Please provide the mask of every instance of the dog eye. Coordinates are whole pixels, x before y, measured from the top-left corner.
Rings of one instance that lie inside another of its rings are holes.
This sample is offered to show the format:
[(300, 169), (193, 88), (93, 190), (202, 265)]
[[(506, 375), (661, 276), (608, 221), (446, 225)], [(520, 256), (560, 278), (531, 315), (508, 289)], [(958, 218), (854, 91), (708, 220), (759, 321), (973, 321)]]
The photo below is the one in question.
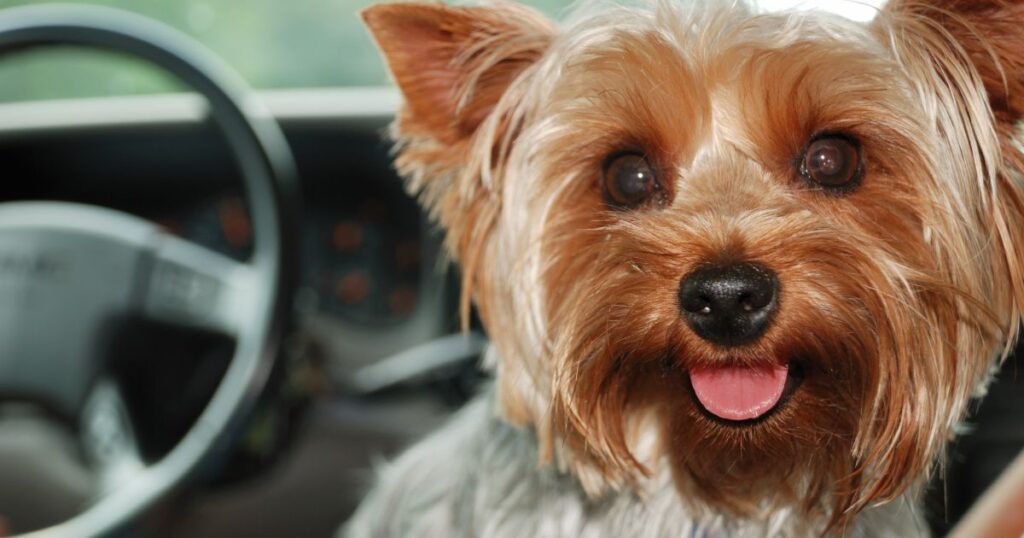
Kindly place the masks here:
[(606, 203), (613, 207), (623, 209), (631, 209), (641, 206), (656, 197), (660, 193), (661, 188), (655, 173), (654, 169), (643, 155), (634, 153), (627, 153), (614, 156), (606, 162), (603, 172), (603, 190)]
[(832, 191), (845, 192), (855, 187), (859, 183), (861, 172), (861, 163), (859, 147), (855, 141), (842, 135), (828, 135), (812, 140), (803, 156), (800, 168), (800, 174), (810, 181)]

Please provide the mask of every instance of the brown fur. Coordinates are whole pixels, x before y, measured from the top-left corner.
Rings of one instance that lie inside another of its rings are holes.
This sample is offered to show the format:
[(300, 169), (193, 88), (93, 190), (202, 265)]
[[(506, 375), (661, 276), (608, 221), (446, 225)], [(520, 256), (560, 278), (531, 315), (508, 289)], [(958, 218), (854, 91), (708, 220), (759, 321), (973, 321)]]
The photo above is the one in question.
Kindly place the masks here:
[[(751, 518), (791, 505), (811, 519), (841, 526), (869, 503), (891, 500), (928, 475), (972, 394), (983, 388), (993, 361), (1014, 337), (1024, 300), (1024, 160), (1016, 128), (1024, 113), (1024, 3), (1008, 1), (897, 0), (868, 27), (819, 19), (779, 19), (714, 8), (692, 13), (659, 2), (648, 18), (623, 11), (582, 23), (562, 35), (531, 11), (506, 5), (459, 9), (435, 4), (386, 4), (363, 12), (407, 100), (394, 130), (399, 145), (398, 167), (448, 233), (449, 247), (465, 271), (464, 292), (474, 299), (499, 353), (498, 393), (507, 420), (537, 429), (544, 463), (553, 460), (572, 472), (595, 497), (608, 487), (643, 489), (645, 478), (667, 464), (686, 503)], [(681, 321), (676, 298), (680, 277), (698, 265), (721, 261), (754, 261), (773, 268), (781, 283), (780, 310), (764, 337), (744, 348), (723, 350), (700, 339)], [(707, 417), (689, 395), (688, 368), (703, 363), (761, 363), (789, 360), (805, 369), (803, 383), (783, 406), (754, 424), (728, 424)], [(859, 188), (840, 197), (811, 186), (796, 173), (796, 163), (812, 135), (835, 130), (860, 140), (866, 176)], [(603, 203), (599, 183), (603, 159), (623, 149), (643, 151), (659, 171), (669, 201), (662, 207), (623, 212)]]

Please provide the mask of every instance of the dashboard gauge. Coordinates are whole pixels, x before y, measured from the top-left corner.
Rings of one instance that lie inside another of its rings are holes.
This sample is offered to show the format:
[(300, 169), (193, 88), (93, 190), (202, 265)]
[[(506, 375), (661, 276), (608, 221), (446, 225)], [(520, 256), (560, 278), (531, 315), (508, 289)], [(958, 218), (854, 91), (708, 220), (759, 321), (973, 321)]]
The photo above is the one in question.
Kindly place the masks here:
[(418, 222), (403, 222), (390, 217), (395, 211), (380, 199), (369, 197), (355, 202), (349, 210), (337, 213), (324, 211), (307, 216), (306, 248), (307, 282), (318, 289), (321, 313), (361, 324), (384, 324), (403, 321), (412, 315), (417, 305), (417, 291), (421, 278), (420, 265), (421, 247)]
[(252, 248), (252, 227), (245, 207), (241, 199), (237, 197), (224, 197), (216, 203), (216, 209), (221, 234), (229, 248), (236, 252), (246, 252)]
[[(367, 196), (352, 200), (343, 207), (314, 203), (308, 205), (303, 216), (301, 244), (301, 286), (313, 293), (314, 315), (358, 325), (386, 325), (407, 320), (414, 314), (420, 302), (422, 269), (422, 246), (419, 220), (398, 217), (402, 215), (418, 215), (414, 208), (395, 207), (381, 198)], [(170, 232), (237, 260), (246, 260), (252, 252), (252, 229), (244, 201), (236, 195), (223, 194), (202, 199), (173, 214), (152, 217), (153, 221)]]
[(418, 301), (418, 296), (414, 288), (406, 285), (400, 285), (391, 292), (388, 297), (388, 302), (390, 310), (393, 315), (404, 317), (410, 315), (414, 311)]
[(340, 302), (346, 305), (353, 306), (365, 302), (370, 295), (370, 288), (371, 282), (369, 277), (364, 271), (358, 270), (354, 270), (343, 276), (337, 280), (334, 288), (335, 296)]
[(360, 223), (351, 221), (339, 221), (333, 226), (332, 241), (332, 246), (337, 252), (348, 255), (352, 255), (357, 253), (363, 244), (363, 227)]
[(252, 249), (252, 227), (243, 201), (239, 196), (223, 195), (199, 201), (195, 204), (172, 215), (163, 215), (157, 216), (151, 219), (166, 231), (187, 239), (214, 251), (240, 261), (245, 260), (250, 256)]

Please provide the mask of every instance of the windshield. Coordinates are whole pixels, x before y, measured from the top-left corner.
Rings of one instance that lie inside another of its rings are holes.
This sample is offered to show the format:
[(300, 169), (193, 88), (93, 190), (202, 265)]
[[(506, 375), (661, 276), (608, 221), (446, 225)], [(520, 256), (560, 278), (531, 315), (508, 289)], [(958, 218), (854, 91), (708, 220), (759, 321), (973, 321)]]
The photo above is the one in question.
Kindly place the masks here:
[[(372, 0), (245, 0), (227, 1), (205, 0), (76, 0), (72, 2), (116, 7), (145, 15), (166, 23), (196, 38), (219, 55), (254, 87), (264, 89), (383, 85), (388, 82), (382, 63), (358, 15), (358, 11), (376, 2)], [(0, 101), (13, 101), (94, 96), (158, 93), (180, 89), (174, 81), (142, 63), (100, 52), (72, 49), (44, 49), (5, 57), (0, 63)], [(530, 0), (523, 3), (539, 8), (550, 16), (557, 16), (568, 3), (563, 0)], [(44, 0), (0, 0), (1, 7), (48, 3)]]
[[(253, 86), (260, 89), (365, 86), (386, 85), (388, 80), (380, 59), (357, 14), (375, 0), (71, 0), (72, 3), (84, 3), (122, 8), (160, 20), (196, 38), (218, 54)], [(0, 60), (0, 102), (62, 98), (161, 93), (182, 90), (176, 82), (159, 71), (140, 62), (102, 52), (79, 49), (60, 48), (35, 50), (8, 56)], [(824, 7), (855, 18), (869, 18), (882, 0), (856, 1), (761, 0), (757, 3), (767, 11), (795, 7)], [(557, 20), (571, 8), (572, 3), (565, 0), (521, 0), (523, 4), (531, 5)], [(50, 0), (0, 0), (0, 8), (46, 3)]]

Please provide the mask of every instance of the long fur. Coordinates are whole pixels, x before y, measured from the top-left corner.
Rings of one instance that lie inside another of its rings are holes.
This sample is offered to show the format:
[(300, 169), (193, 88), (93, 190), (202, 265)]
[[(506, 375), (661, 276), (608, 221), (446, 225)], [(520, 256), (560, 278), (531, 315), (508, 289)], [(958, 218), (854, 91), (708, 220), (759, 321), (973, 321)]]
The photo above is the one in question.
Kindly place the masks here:
[[(382, 471), (379, 482), (344, 531), (349, 538), (422, 537), (467, 538), (486, 536), (496, 538), (628, 537), (645, 538), (691, 538), (725, 536), (740, 538), (761, 538), (767, 536), (806, 536), (812, 533), (791, 510), (780, 510), (763, 521), (739, 521), (717, 512), (698, 515), (681, 508), (676, 491), (667, 476), (643, 498), (626, 491), (607, 496), (596, 502), (586, 496), (576, 479), (553, 468), (537, 466), (537, 439), (529, 430), (513, 427), (497, 416), (492, 386), (455, 416), (452, 421), (401, 456)], [(847, 531), (847, 538), (903, 538), (925, 534), (927, 528), (919, 513), (914, 513), (912, 500), (905, 497), (884, 506), (866, 510)]]
[[(451, 255), (463, 265), (466, 298), (474, 301), (494, 343), (497, 412), (537, 449), (515, 452), (508, 465), (541, 465), (528, 479), (555, 474), (578, 487), (572, 501), (597, 507), (626, 498), (702, 522), (727, 516), (759, 530), (783, 517), (779, 528), (842, 532), (857, 528), (868, 506), (911, 497), (932, 471), (971, 397), (982, 393), (991, 370), (1013, 340), (1024, 304), (1024, 158), (1016, 129), (1024, 111), (1024, 8), (1019, 1), (896, 0), (870, 26), (819, 13), (757, 15), (738, 3), (711, 6), (660, 1), (640, 7), (607, 6), (581, 12), (562, 31), (525, 9), (506, 4), (472, 9), (420, 4), (382, 6), (365, 14), (408, 101), (395, 127), (399, 169), (446, 231)], [(763, 338), (741, 349), (723, 350), (700, 339), (680, 322), (676, 297), (680, 276), (704, 262), (754, 261), (773, 268), (781, 283), (780, 312)], [(781, 357), (804, 365), (806, 379), (787, 404), (755, 425), (737, 427), (707, 418), (688, 392), (688, 368), (725, 361), (754, 365)], [(834, 130), (860, 139), (866, 168), (864, 184), (845, 196), (831, 196), (802, 182), (793, 165), (811, 136)], [(657, 165), (670, 201), (660, 210), (621, 212), (604, 205), (598, 186), (602, 160), (622, 149), (640, 150)], [(496, 517), (535, 516), (536, 505), (487, 505)], [(468, 464), (484, 495), (486, 466)], [(490, 422), (464, 420), (463, 428), (491, 428)], [(654, 503), (670, 492), (679, 508)], [(440, 47), (439, 69), (423, 71)], [(417, 48), (411, 28), (427, 36)], [(482, 446), (459, 449), (468, 458)]]

